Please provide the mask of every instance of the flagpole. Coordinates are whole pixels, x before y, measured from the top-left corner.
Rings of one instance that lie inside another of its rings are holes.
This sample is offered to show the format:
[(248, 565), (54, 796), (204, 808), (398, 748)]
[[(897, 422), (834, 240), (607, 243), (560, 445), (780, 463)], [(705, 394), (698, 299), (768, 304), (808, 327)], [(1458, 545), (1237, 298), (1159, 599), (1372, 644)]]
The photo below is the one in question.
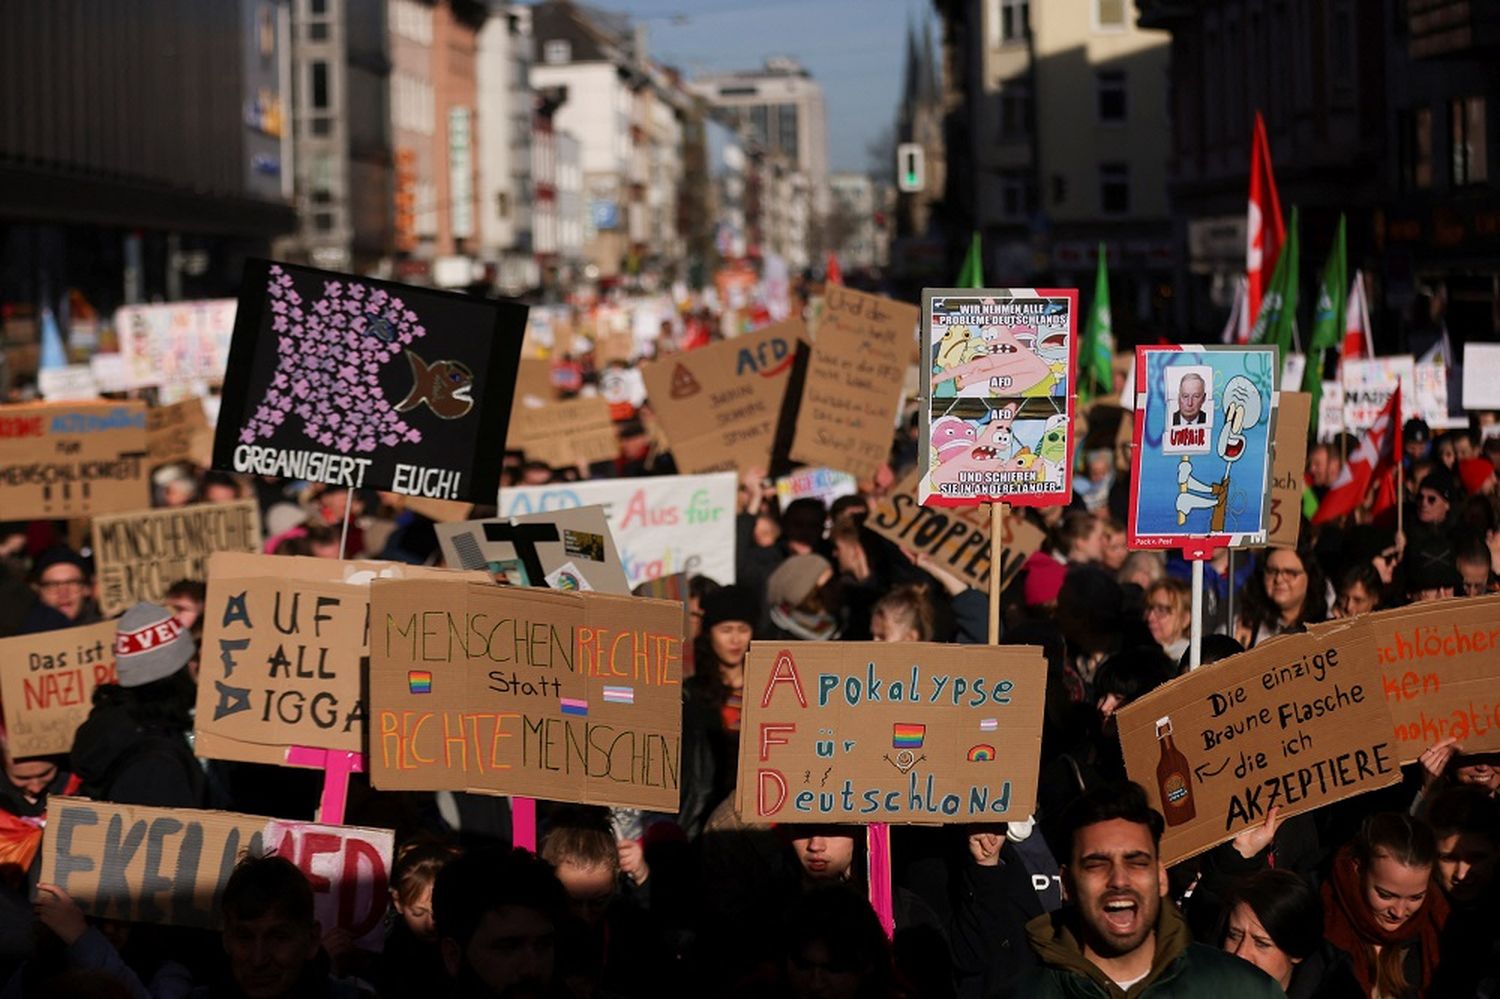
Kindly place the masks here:
[(1191, 563), (1192, 569), (1192, 615), (1190, 627), (1190, 647), (1189, 670), (1196, 670), (1201, 664), (1204, 569), (1204, 559), (1194, 558)]
[(1229, 548), (1227, 555), (1227, 607), (1226, 612), (1229, 635), (1233, 634), (1235, 625), (1234, 606), (1235, 585), (1234, 548)]
[(991, 552), (989, 586), (989, 599), (988, 644), (998, 645), (1000, 634), (1000, 604), (1003, 555), (1004, 507), (1001, 502), (992, 502), (990, 506), (991, 514)]

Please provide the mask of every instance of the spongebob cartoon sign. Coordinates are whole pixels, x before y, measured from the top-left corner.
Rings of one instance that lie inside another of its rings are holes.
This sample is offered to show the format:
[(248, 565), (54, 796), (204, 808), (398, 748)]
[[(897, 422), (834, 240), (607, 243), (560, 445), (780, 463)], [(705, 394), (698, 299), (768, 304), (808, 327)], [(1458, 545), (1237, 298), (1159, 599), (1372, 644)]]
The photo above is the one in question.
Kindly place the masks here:
[(958, 506), (1002, 501), (1015, 506), (1039, 506), (1066, 503), (1070, 498), (1077, 291), (1072, 289), (926, 289), (923, 295), (923, 351), (926, 373), (922, 404), (924, 435), (920, 496), (923, 505)]
[(1134, 453), (1130, 515), (1130, 544), (1139, 548), (1177, 547), (1196, 557), (1217, 547), (1252, 547), (1266, 544), (1270, 492), (1271, 447), (1277, 398), (1275, 375), (1279, 369), (1275, 347), (1162, 346), (1137, 348)]

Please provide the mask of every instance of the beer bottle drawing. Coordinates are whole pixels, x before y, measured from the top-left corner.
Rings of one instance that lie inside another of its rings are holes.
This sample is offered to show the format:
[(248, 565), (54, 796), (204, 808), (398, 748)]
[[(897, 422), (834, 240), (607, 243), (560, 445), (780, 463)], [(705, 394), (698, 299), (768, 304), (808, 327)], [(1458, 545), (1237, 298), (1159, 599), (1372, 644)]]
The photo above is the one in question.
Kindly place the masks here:
[(1156, 721), (1155, 728), (1161, 751), (1156, 773), (1161, 804), (1167, 826), (1176, 826), (1194, 819), (1196, 812), (1193, 794), (1191, 769), (1188, 760), (1174, 745), (1171, 718), (1167, 716)]

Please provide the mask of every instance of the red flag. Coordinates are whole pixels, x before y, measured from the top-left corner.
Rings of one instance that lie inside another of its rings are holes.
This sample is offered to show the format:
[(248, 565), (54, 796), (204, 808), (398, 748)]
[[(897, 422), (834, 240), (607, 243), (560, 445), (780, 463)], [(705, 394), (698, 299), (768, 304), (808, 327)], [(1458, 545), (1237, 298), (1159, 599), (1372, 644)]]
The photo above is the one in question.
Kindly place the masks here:
[(1374, 358), (1371, 330), (1362, 272), (1357, 270), (1348, 298), (1346, 313), (1346, 329), (1341, 354), (1341, 361)]
[(1324, 497), (1312, 519), (1312, 523), (1321, 524), (1353, 512), (1364, 500), (1372, 483), (1379, 481), (1391, 471), (1402, 456), (1401, 389), (1399, 384), (1370, 429), (1362, 436), (1359, 444)]
[(1264, 122), (1258, 111), (1255, 117), (1249, 183), (1249, 197), (1247, 223), (1247, 317), (1246, 329), (1253, 328), (1261, 305), (1264, 288), (1270, 279), (1286, 236)]
[(832, 250), (828, 254), (825, 269), (825, 283), (829, 284), (842, 285), (843, 281), (841, 271), (836, 254)]

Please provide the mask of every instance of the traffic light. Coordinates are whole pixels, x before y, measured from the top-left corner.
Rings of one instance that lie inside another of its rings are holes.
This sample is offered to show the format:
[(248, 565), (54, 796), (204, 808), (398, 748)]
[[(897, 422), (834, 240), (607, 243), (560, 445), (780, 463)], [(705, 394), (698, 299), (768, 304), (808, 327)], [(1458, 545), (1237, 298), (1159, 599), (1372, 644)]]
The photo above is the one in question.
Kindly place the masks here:
[(924, 150), (918, 143), (903, 143), (898, 146), (898, 189), (904, 193), (921, 192), (925, 186), (925, 173)]

